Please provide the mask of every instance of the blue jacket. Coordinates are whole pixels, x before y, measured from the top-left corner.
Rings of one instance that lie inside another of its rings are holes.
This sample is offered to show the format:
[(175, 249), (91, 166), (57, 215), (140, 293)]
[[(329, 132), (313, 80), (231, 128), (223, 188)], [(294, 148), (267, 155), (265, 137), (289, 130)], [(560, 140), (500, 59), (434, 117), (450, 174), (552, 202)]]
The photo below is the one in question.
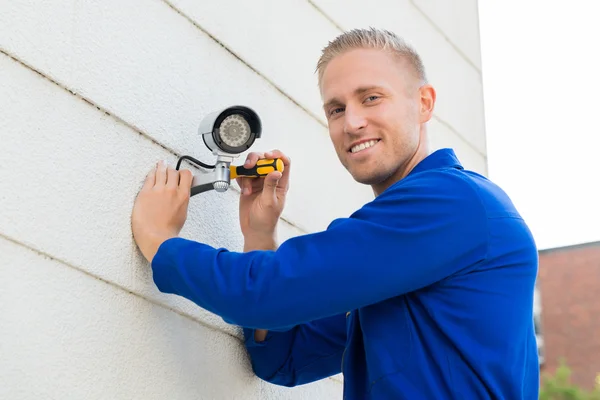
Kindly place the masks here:
[[(283, 242), (276, 251), (234, 252), (181, 238), (172, 238), (161, 245), (152, 263), (154, 281), (161, 292), (177, 294), (222, 317), (226, 322), (244, 327), (247, 348), (257, 376), (276, 385), (291, 386), (304, 384), (343, 372), (346, 399), (534, 399), (538, 398), (539, 366), (533, 319), (533, 299), (537, 268), (537, 249), (529, 229), (505, 193), (497, 186), (479, 174), (464, 170), (451, 149), (442, 149), (428, 156), (407, 176), (348, 217), (334, 220), (325, 231), (295, 237)], [(252, 336), (255, 328), (270, 329), (266, 341), (257, 344)]]

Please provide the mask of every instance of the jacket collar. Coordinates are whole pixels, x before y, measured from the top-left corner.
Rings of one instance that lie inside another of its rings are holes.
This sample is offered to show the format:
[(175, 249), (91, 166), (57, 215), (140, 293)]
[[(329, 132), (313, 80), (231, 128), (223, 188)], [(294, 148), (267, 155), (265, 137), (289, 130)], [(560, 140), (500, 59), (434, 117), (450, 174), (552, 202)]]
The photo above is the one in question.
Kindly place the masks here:
[(457, 157), (453, 149), (449, 148), (443, 148), (433, 152), (426, 157), (414, 167), (408, 175), (392, 184), (377, 197), (378, 197), (387, 192), (392, 188), (398, 185), (400, 185), (408, 178), (415, 174), (429, 170), (444, 168), (453, 168), (462, 170), (464, 169)]
[(446, 148), (437, 150), (430, 154), (425, 158), (411, 170), (407, 177), (417, 173), (432, 169), (445, 168), (449, 168), (464, 169), (464, 168), (458, 159), (453, 149), (449, 148)]

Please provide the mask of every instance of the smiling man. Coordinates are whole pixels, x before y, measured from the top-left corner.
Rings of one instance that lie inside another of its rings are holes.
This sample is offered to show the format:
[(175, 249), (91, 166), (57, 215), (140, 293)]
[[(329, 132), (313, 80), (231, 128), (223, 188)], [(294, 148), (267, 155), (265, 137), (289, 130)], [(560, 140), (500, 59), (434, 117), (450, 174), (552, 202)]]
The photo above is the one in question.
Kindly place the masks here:
[(332, 141), (340, 161), (358, 183), (372, 186), (375, 198), (348, 217), (333, 220), (326, 230), (292, 238), (278, 245), (275, 238), (276, 224), (285, 204), (291, 167), (290, 159), (278, 151), (250, 154), (245, 165), (251, 168), (259, 157), (282, 157), (286, 168), (282, 174), (276, 171), (264, 179), (240, 180), (240, 224), (245, 241), (244, 252), (234, 252), (178, 237), (186, 216), (191, 178), (188, 170), (180, 172), (161, 164), (151, 171), (133, 209), (132, 229), (140, 250), (152, 264), (154, 280), (160, 291), (179, 295), (243, 328), (254, 372), (262, 379), (284, 387), (306, 384), (343, 372), (345, 399), (534, 399), (538, 398), (539, 370), (533, 323), (533, 297), (537, 268), (537, 249), (529, 229), (505, 193), (496, 185), (479, 174), (464, 169), (452, 149), (429, 151), (426, 128), (435, 107), (436, 91), (427, 81), (420, 56), (392, 32), (371, 29), (346, 32), (327, 45), (318, 63), (319, 85)]
[[(323, 108), (328, 120), (330, 135), (341, 162), (358, 182), (372, 186), (377, 196), (393, 183), (401, 179), (428, 155), (425, 123), (431, 118), (435, 101), (435, 92), (432, 86), (426, 84), (423, 69), (416, 54), (409, 57), (376, 48), (350, 48), (346, 50), (331, 50), (325, 53), (318, 66), (321, 95), (324, 100)], [(339, 40), (338, 47), (346, 45)], [(342, 53), (333, 58), (337, 52)]]

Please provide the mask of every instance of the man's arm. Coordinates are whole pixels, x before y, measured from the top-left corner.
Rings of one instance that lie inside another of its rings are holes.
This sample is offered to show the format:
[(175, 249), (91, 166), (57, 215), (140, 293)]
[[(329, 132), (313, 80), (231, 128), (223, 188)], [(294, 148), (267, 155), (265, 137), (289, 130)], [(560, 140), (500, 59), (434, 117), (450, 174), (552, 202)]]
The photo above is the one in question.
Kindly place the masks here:
[(180, 294), (231, 323), (249, 328), (285, 331), (303, 323), (333, 316), (422, 288), (456, 273), (467, 271), (487, 256), (487, 217), (479, 198), (468, 182), (454, 174), (422, 173), (420, 177), (395, 185), (350, 217), (336, 220), (325, 231), (292, 238), (282, 243), (278, 250), (253, 251), (239, 253), (180, 238), (172, 238), (162, 243), (152, 262), (155, 283), (162, 292)]
[[(273, 384), (291, 387), (316, 381), (337, 374), (341, 372), (341, 361), (346, 342), (346, 315), (342, 314), (299, 325), (287, 331), (281, 332), (275, 332), (262, 329), (243, 328), (246, 348), (249, 354), (253, 371), (260, 378)], [(260, 250), (269, 250), (276, 251), (278, 246), (274, 237), (258, 240), (254, 237), (245, 238), (244, 247), (244, 252)]]
[(265, 341), (259, 342), (255, 341), (256, 330), (249, 328), (244, 328), (245, 344), (250, 356), (253, 371), (260, 378), (273, 384), (291, 387), (316, 381), (337, 374), (341, 372), (341, 363), (346, 341), (346, 313), (299, 325), (283, 332), (273, 331), (268, 331)]
[[(294, 386), (318, 380), (341, 371), (341, 355), (345, 347), (346, 328), (345, 317), (334, 316), (317, 321), (299, 325), (287, 331), (277, 332), (260, 329), (244, 328), (245, 343), (250, 357), (253, 370), (257, 376), (271, 383), (286, 386)], [(276, 226), (284, 206), (289, 183), (291, 160), (279, 151), (263, 153), (249, 153), (245, 165), (250, 168), (255, 165), (258, 159), (265, 157), (269, 158), (280, 157), (284, 164), (284, 171), (278, 181), (276, 173), (263, 179), (236, 178), (242, 193), (240, 197), (240, 227), (244, 237), (244, 252), (263, 250), (277, 251)]]
[[(260, 250), (269, 250), (276, 251), (278, 246), (276, 240), (273, 236), (262, 240), (258, 240), (254, 237), (249, 238), (245, 238), (244, 245), (244, 252)], [(253, 334), (253, 338), (255, 343), (262, 342), (267, 338), (268, 330), (260, 329), (255, 329)]]

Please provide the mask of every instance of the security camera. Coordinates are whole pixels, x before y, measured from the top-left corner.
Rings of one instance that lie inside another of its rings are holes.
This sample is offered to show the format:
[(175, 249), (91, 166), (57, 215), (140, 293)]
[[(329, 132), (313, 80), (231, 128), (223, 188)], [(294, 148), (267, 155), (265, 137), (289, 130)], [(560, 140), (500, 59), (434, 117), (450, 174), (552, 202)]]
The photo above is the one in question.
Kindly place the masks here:
[(226, 156), (238, 155), (251, 147), (256, 139), (261, 137), (262, 126), (261, 121), (257, 113), (251, 109), (245, 106), (233, 106), (209, 114), (200, 122), (199, 131), (205, 144), (214, 154)]
[(231, 179), (241, 176), (257, 178), (263, 177), (276, 170), (283, 171), (283, 163), (281, 159), (261, 159), (254, 168), (245, 168), (241, 166), (230, 166), (234, 159), (253, 145), (256, 139), (261, 138), (262, 126), (261, 121), (257, 113), (249, 107), (237, 105), (212, 112), (205, 116), (201, 121), (198, 132), (202, 137), (204, 144), (217, 158), (215, 165), (208, 165), (190, 156), (182, 156), (179, 160), (175, 169), (179, 169), (182, 160), (186, 159), (204, 168), (212, 169), (212, 173), (203, 173), (194, 175), (191, 190), (191, 196), (211, 190), (224, 193), (229, 187)]

